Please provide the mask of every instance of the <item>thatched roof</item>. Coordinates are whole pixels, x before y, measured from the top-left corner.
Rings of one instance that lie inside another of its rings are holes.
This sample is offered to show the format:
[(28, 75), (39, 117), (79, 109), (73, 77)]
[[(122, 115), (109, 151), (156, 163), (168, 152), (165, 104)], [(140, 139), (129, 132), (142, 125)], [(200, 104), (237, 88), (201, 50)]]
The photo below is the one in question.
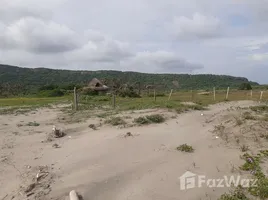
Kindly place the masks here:
[(102, 87), (103, 85), (101, 81), (96, 78), (94, 78), (89, 82), (88, 86), (91, 87)]
[(90, 88), (97, 91), (105, 91), (109, 89), (109, 87), (108, 87), (101, 82), (101, 81), (96, 78), (94, 78), (89, 82), (88, 87)]

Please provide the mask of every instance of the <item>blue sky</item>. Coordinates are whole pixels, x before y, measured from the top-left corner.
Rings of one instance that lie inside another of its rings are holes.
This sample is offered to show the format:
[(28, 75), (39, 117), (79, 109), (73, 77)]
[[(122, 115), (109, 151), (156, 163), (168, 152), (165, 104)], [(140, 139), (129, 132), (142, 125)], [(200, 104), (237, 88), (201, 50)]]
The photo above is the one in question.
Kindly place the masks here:
[(186, 1), (178, 0), (138, 0), (134, 1), (126, 0), (102, 0), (96, 1), (88, 0), (27, 0), (0, 0), (0, 63), (30, 67), (43, 67), (67, 69), (78, 69), (95, 70), (106, 69), (160, 73), (164, 72), (171, 73), (201, 73), (224, 74), (247, 77), (251, 80), (263, 83), (268, 83), (266, 76), (268, 69), (267, 65), (268, 57), (268, 0), (227, 0), (223, 1), (207, 0), (190, 0)]

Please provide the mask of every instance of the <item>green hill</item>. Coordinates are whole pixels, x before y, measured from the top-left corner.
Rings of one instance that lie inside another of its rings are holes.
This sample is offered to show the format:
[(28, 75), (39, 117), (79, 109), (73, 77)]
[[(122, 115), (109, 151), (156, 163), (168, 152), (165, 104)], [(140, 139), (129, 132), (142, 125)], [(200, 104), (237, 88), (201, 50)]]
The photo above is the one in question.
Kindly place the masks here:
[[(4, 84), (10, 86), (20, 86), (24, 90), (28, 90), (32, 91), (42, 86), (52, 84), (57, 85), (86, 84), (93, 78), (97, 78), (101, 80), (105, 80), (108, 83), (113, 80), (120, 81), (120, 83), (125, 83), (132, 84), (140, 82), (142, 89), (147, 85), (156, 85), (160, 89), (211, 89), (212, 87), (225, 88), (229, 86), (237, 88), (241, 83), (248, 82), (248, 79), (241, 77), (237, 77), (222, 75), (202, 74), (198, 75), (180, 74), (154, 74), (133, 72), (111, 71), (113, 70), (103, 71), (105, 70), (97, 71), (79, 71), (39, 68), (24, 68), (6, 65), (0, 65), (0, 86)], [(249, 82), (253, 85), (259, 85), (255, 82)]]

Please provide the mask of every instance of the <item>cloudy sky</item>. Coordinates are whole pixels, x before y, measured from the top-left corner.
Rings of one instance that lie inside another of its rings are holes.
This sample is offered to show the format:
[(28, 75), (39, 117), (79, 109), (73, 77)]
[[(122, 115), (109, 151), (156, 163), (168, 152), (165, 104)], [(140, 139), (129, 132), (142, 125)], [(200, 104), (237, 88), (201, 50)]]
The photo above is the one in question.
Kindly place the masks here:
[(43, 67), (65, 69), (81, 69), (91, 70), (108, 69), (157, 73), (202, 73), (225, 74), (239, 76), (244, 76), (252, 80), (268, 84), (268, 0), (134, 0), (33, 0), (0, 0), (0, 63), (30, 67)]

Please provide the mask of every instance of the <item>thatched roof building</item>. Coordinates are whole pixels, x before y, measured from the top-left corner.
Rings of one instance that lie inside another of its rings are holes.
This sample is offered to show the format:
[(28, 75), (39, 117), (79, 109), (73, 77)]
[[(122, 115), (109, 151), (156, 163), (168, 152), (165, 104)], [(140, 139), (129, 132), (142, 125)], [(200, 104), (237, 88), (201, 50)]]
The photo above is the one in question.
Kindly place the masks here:
[(89, 82), (88, 87), (89, 88), (96, 91), (105, 91), (109, 90), (109, 87), (108, 87), (101, 82), (101, 81), (96, 78), (94, 78)]

